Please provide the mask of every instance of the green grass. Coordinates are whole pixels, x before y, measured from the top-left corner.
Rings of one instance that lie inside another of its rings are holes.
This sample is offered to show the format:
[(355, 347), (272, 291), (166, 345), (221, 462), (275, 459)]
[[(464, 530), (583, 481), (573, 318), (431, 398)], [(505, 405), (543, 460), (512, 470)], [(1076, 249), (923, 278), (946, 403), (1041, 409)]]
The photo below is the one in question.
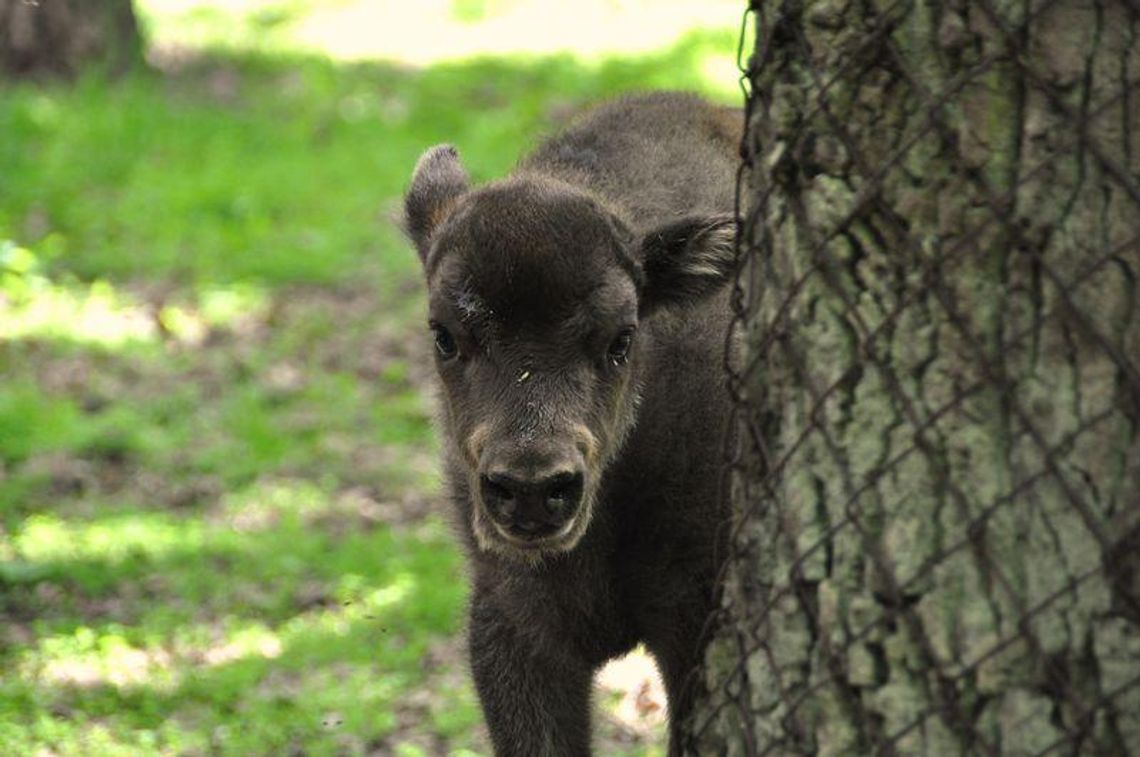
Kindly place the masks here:
[[(238, 496), (268, 521), (260, 528), (234, 529), (235, 515), (203, 522), (123, 505), (100, 504), (98, 516), (79, 521), (47, 515), (29, 517), (12, 541), (18, 555), (44, 572), (8, 587), (9, 599), (34, 615), (35, 642), (6, 656), (8, 675), (0, 685), (0, 743), (20, 754), (45, 743), (64, 753), (77, 752), (99, 727), (120, 746), (144, 748), (156, 744), (175, 752), (211, 747), (211, 734), (229, 730), (220, 747), (232, 753), (273, 752), (301, 744), (316, 750), (331, 750), (346, 733), (362, 744), (378, 741), (393, 729), (395, 704), (425, 678), (421, 660), (435, 637), (452, 631), (462, 597), (457, 562), (438, 523), (428, 520), (413, 532), (396, 535), (386, 528), (336, 537), (308, 527), (309, 519), (332, 507), (329, 493), (311, 487), (281, 485), (268, 494), (256, 490)], [(448, 714), (469, 727), (477, 717), (471, 705)], [(101, 606), (99, 621), (75, 618)], [(57, 586), (55, 601), (45, 601), (43, 586)], [(324, 721), (334, 716), (344, 723), (331, 730)], [(72, 729), (51, 715), (63, 712)]]
[[(732, 56), (734, 34), (699, 33), (648, 57), (582, 62), (570, 56), (472, 60), (416, 69), (381, 63), (335, 64), (317, 56), (233, 51), (201, 54), (174, 70), (66, 84), (0, 86), (0, 631), (0, 753), (120, 754), (469, 753), (487, 750), (459, 648), (466, 584), (437, 483), (418, 263), (391, 220), (419, 152), (440, 141), (456, 143), (476, 181), (502, 175), (540, 134), (583, 105), (625, 91), (668, 87), (709, 90), (701, 65), (711, 55)], [(459, 17), (493, 13), (496, 3), (455, 3)]]
[(318, 58), (221, 55), (195, 62), (177, 76), (139, 75), (111, 84), (95, 77), (73, 88), (17, 86), (0, 92), (0, 166), (6, 179), (0, 186), (0, 237), (50, 249), (53, 271), (68, 271), (83, 279), (155, 276), (186, 282), (330, 283), (356, 278), (364, 267), (379, 282), (411, 274), (416, 264), (388, 219), (418, 155), (429, 145), (445, 141), (457, 144), (475, 180), (501, 176), (554, 120), (590, 102), (630, 89), (707, 87), (699, 62), (732, 44), (731, 32), (696, 34), (657, 56), (583, 63), (569, 56), (447, 63), (416, 71), (382, 63), (339, 65)]

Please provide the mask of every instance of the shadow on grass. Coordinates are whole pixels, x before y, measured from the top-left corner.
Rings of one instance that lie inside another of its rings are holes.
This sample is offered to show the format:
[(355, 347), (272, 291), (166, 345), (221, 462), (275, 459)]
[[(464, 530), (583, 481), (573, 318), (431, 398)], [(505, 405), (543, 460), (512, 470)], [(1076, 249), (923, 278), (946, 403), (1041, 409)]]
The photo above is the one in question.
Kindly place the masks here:
[[(455, 631), (464, 593), (457, 556), (448, 546), (446, 530), (432, 519), (398, 531), (383, 525), (365, 529), (356, 524), (337, 535), (313, 526), (337, 508), (335, 501), (301, 484), (297, 490), (248, 492), (209, 521), (127, 510), (67, 521), (50, 516), (29, 519), (16, 541), (29, 570), (25, 581), (5, 587), (3, 613), (30, 635), (25, 644), (2, 655), (15, 677), (0, 679), (5, 702), (0, 717), (27, 723), (48, 712), (74, 721), (81, 732), (87, 722), (109, 721), (126, 742), (169, 721), (190, 734), (166, 733), (163, 743), (175, 747), (193, 736), (231, 729), (225, 748), (260, 751), (302, 742), (317, 747), (329, 730), (330, 711), (353, 739), (376, 739), (398, 726), (397, 709), (415, 690), (436, 692), (415, 706), (426, 711), (467, 695), (428, 685), (431, 650)], [(440, 674), (462, 678), (456, 659), (445, 659)]]
[[(0, 343), (0, 366), (7, 379), (0, 387), (0, 455), (9, 475), (0, 478), (0, 516), (5, 520), (38, 507), (50, 507), (62, 495), (113, 494), (134, 482), (135, 500), (184, 506), (268, 475), (337, 479), (345, 485), (401, 490), (433, 480), (428, 415), (426, 338), (418, 317), (405, 316), (412, 297), (393, 309), (366, 287), (272, 289), (263, 307), (227, 325), (199, 327), (193, 341), (156, 333), (150, 340), (109, 346), (75, 341), (63, 319), (58, 332)], [(202, 318), (188, 307), (179, 318)], [(177, 485), (181, 479), (197, 480), (191, 487)]]
[[(292, 746), (316, 749), (342, 741), (336, 734), (371, 747), (398, 728), (406, 735), (456, 736), (462, 744), (478, 718), (470, 691), (461, 689), (464, 677), (454, 659), (442, 661), (453, 668), (443, 671), (426, 662), (434, 648), (442, 648), (449, 630), (399, 629), (420, 620), (407, 614), (417, 606), (414, 596), (388, 606), (383, 616), (344, 617), (317, 611), (295, 616), (277, 630), (243, 628), (227, 617), (222, 627), (239, 640), (208, 647), (183, 657), (149, 656), (146, 650), (125, 649), (124, 653), (115, 654), (114, 627), (97, 630), (105, 662), (92, 664), (86, 656), (45, 666), (42, 677), (4, 684), (9, 710), (2, 715), (33, 725), (42, 712), (74, 722), (80, 734), (89, 723), (103, 723), (112, 728), (123, 743), (138, 742), (141, 733), (166, 731), (161, 741), (176, 749), (208, 745), (236, 753), (265, 753)], [(432, 686), (433, 675), (448, 682), (448, 687)], [(431, 697), (415, 696), (430, 687)], [(453, 724), (441, 730), (436, 720)], [(243, 646), (242, 633), (252, 638)]]

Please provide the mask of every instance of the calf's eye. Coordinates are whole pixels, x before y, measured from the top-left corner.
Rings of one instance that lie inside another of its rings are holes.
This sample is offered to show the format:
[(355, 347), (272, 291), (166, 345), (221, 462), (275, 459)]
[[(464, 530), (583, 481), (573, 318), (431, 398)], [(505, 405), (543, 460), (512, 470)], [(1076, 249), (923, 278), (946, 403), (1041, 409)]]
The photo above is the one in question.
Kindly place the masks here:
[(434, 333), (435, 347), (441, 359), (447, 360), (457, 356), (458, 349), (454, 338), (446, 328), (438, 324), (432, 324), (431, 327)]
[(610, 361), (615, 365), (619, 365), (623, 364), (627, 361), (633, 338), (633, 329), (626, 329), (619, 333), (610, 344), (607, 351), (607, 355)]

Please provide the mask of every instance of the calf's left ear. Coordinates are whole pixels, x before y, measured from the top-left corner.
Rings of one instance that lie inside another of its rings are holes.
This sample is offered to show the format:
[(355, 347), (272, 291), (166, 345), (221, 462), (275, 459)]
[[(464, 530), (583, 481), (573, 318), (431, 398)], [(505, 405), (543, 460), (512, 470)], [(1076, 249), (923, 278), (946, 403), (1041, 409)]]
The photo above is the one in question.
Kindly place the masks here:
[(645, 279), (642, 295), (641, 309), (646, 312), (664, 306), (681, 306), (702, 299), (715, 291), (731, 277), (735, 265), (734, 248), (736, 230), (735, 217), (729, 213), (701, 216), (689, 216), (670, 223), (647, 234), (641, 242), (641, 261)]

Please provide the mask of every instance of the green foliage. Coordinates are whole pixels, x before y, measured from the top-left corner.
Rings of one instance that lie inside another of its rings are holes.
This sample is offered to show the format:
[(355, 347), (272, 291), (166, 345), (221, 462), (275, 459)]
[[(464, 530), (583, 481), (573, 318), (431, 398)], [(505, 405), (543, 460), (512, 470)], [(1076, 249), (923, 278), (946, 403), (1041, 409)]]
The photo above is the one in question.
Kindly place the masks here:
[(500, 14), (510, 6), (509, 0), (450, 0), (450, 15), (459, 22), (468, 24), (486, 20)]
[[(425, 146), (455, 142), (478, 181), (503, 174), (540, 132), (586, 103), (634, 89), (706, 87), (700, 64), (712, 53), (731, 54), (732, 33), (700, 33), (652, 56), (585, 63), (570, 57), (465, 60), (420, 70), (380, 63), (338, 65), (316, 56), (228, 52), (196, 57), (171, 72), (139, 74), (114, 82), (90, 76), (74, 86), (14, 84), (0, 91), (0, 481), (0, 753), (167, 754), (335, 753), (472, 754), (487, 748), (478, 735), (479, 714), (458, 646), (464, 596), (461, 562), (442, 517), (425, 385), (426, 357), (418, 263), (392, 222), (410, 169)], [(253, 15), (269, 31), (286, 23), (278, 2)], [(496, 3), (456, 3), (455, 13), (492, 13)]]

